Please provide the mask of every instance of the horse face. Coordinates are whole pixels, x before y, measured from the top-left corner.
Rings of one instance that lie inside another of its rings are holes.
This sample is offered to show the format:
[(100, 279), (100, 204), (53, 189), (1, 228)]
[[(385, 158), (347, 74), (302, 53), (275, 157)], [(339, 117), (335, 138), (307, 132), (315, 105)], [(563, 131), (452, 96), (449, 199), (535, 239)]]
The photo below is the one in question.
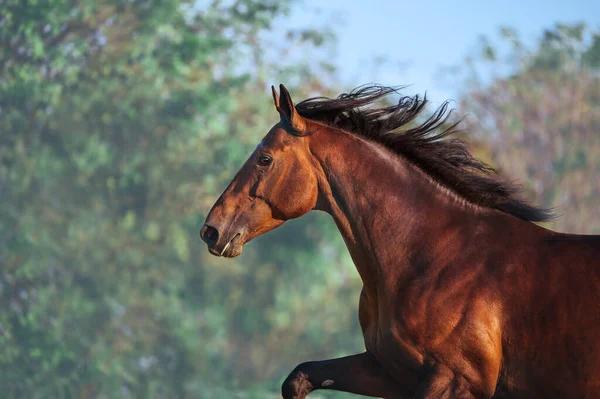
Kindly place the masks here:
[(245, 163), (210, 211), (200, 233), (201, 238), (206, 242), (211, 253), (218, 256), (235, 257), (241, 253), (243, 245), (250, 240), (279, 226), (287, 220), (301, 216), (315, 207), (318, 195), (318, 185), (308, 144), (309, 137), (298, 136), (287, 131), (291, 128), (283, 121), (272, 128)]

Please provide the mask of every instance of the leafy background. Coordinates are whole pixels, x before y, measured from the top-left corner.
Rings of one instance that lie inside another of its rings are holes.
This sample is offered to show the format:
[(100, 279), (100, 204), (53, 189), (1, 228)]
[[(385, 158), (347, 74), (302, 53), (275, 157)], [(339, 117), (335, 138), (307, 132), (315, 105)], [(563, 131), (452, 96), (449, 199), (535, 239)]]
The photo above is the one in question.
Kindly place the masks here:
[[(322, 50), (335, 43), (335, 35), (327, 29), (284, 29), (273, 21), (283, 21), (295, 7), (296, 1), (240, 0), (228, 2), (77, 0), (22, 1), (4, 0), (0, 17), (0, 344), (0, 390), (5, 398), (277, 398), (281, 381), (298, 362), (360, 352), (362, 345), (355, 311), (361, 284), (337, 232), (327, 215), (311, 215), (289, 222), (276, 233), (254, 240), (239, 258), (230, 261), (209, 256), (197, 233), (211, 205), (255, 145), (277, 119), (267, 88), (270, 83), (286, 82), (297, 100), (313, 94), (335, 95), (343, 89)], [(600, 33), (582, 25), (556, 25), (540, 33), (538, 43), (525, 47), (515, 30), (503, 29), (496, 38), (482, 39), (472, 55), (448, 72), (465, 84), (459, 103), (475, 153), (507, 174), (522, 180), (529, 198), (545, 206), (558, 206), (564, 215), (548, 227), (579, 233), (600, 233)], [(331, 391), (314, 397), (344, 397)]]

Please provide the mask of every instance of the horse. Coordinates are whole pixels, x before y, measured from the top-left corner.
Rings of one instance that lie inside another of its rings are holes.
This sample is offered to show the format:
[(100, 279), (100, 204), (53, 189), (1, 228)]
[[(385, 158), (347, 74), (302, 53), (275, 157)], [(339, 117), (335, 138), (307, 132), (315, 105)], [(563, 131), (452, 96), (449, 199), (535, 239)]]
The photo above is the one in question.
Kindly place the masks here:
[(451, 122), (447, 101), (429, 115), (423, 113), (428, 99), (402, 95), (397, 103), (380, 100), (397, 92), (396, 88), (377, 85), (363, 86), (334, 98), (312, 97), (294, 105), (288, 90), (281, 84), (279, 93), (272, 87), (273, 100), (280, 118), (249, 157), (211, 209), (199, 234), (213, 256), (236, 257), (248, 241), (312, 210), (326, 211), (335, 221), (363, 283), (358, 310), (365, 352), (331, 360), (303, 362), (291, 372), (282, 385), (283, 399), (303, 399), (314, 390), (329, 389), (382, 398), (600, 398), (600, 236), (557, 233), (535, 223), (552, 219), (554, 211), (533, 206), (522, 198), (520, 186), (506, 180), (489, 165), (473, 156), (467, 143), (456, 135), (460, 125)]

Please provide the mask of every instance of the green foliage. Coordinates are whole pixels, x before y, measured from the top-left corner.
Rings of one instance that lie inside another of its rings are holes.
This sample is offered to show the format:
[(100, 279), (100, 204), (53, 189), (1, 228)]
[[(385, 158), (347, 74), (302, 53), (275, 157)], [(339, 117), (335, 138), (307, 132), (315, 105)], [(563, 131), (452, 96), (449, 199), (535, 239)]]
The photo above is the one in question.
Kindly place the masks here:
[[(482, 54), (471, 62), (467, 71), (468, 85), (461, 102), (462, 107), (473, 117), (473, 133), (480, 132), (480, 145), (487, 149), (490, 160), (512, 178), (523, 179), (528, 196), (537, 203), (549, 207), (557, 207), (560, 215), (550, 226), (560, 231), (582, 233), (600, 233), (600, 209), (596, 200), (600, 197), (600, 185), (598, 179), (600, 172), (600, 118), (600, 32), (591, 30), (582, 24), (567, 25), (558, 23), (554, 28), (546, 30), (536, 44), (529, 47), (519, 39), (517, 32), (507, 28), (501, 31), (502, 42), (493, 46), (487, 37), (482, 40)], [(502, 57), (503, 49), (507, 48), (509, 53)]]
[[(306, 78), (302, 90), (309, 91), (321, 84), (312, 78), (312, 65), (270, 65), (259, 55), (277, 52), (256, 38), (274, 31), (270, 21), (288, 14), (291, 2), (240, 0), (234, 2), (82, 1), (4, 1), (0, 26), (0, 235), (0, 390), (6, 398), (91, 397), (105, 398), (134, 397), (262, 398), (278, 391), (281, 378), (299, 361), (357, 351), (361, 340), (354, 314), (360, 285), (339, 239), (331, 246), (332, 224), (314, 216), (291, 223), (278, 234), (248, 245), (242, 257), (229, 262), (209, 256), (197, 233), (210, 206), (277, 116), (262, 76), (284, 77), (292, 71)], [(288, 34), (288, 45), (304, 48), (324, 44), (328, 35), (308, 30)]]

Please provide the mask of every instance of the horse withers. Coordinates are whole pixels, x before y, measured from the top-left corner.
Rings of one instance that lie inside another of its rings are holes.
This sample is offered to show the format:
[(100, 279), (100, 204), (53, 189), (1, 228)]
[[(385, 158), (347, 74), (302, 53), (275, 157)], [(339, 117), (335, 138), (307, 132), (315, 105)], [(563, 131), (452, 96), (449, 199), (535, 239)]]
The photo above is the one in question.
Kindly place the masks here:
[(551, 213), (520, 200), (517, 188), (497, 175), (490, 167), (472, 156), (465, 142), (452, 136), (458, 129), (448, 123), (447, 102), (421, 123), (416, 123), (427, 102), (416, 97), (402, 97), (397, 105), (376, 107), (372, 103), (396, 90), (379, 86), (363, 87), (335, 99), (311, 98), (294, 105), (287, 89), (281, 84), (279, 96), (273, 88), (273, 98), (280, 117), (214, 205), (200, 233), (213, 255), (229, 257), (240, 255), (244, 243), (314, 209), (330, 213), (342, 235), (363, 282), (358, 312), (366, 349), (364, 353), (336, 359), (303, 363), (296, 367), (282, 385), (283, 399), (304, 399), (312, 390), (329, 389), (387, 398), (600, 398), (600, 236), (579, 236), (556, 233), (532, 223), (550, 219)]

